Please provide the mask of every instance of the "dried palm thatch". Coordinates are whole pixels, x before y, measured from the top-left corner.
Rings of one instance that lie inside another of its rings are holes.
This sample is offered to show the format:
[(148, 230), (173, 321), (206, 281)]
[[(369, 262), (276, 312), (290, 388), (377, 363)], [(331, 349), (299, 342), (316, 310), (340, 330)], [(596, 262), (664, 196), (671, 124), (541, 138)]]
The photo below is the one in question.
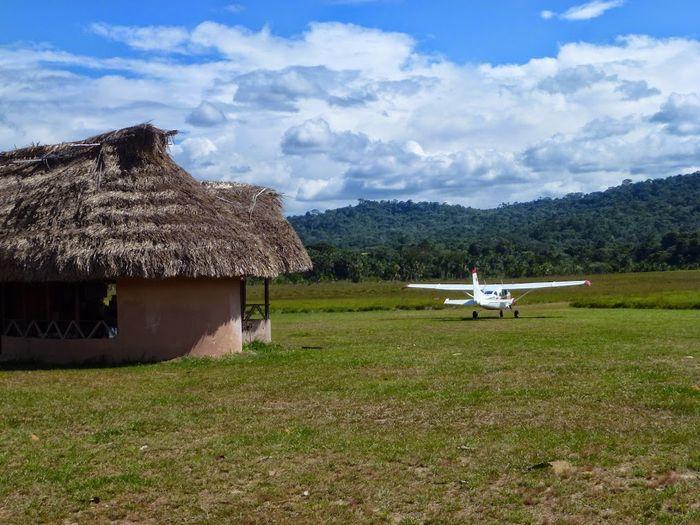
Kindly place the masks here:
[(229, 205), (239, 220), (253, 228), (258, 235), (275, 256), (275, 264), (284, 269), (279, 273), (291, 273), (311, 269), (311, 262), (301, 242), (292, 226), (283, 216), (281, 196), (272, 189), (243, 183), (206, 181), (202, 183), (216, 198)]
[(245, 276), (274, 277), (282, 273), (309, 270), (312, 264), (298, 237), (282, 215), (279, 196), (271, 191), (259, 193), (260, 188), (243, 185), (232, 185), (219, 195), (218, 185), (203, 186), (173, 161), (167, 152), (168, 138), (172, 133), (144, 124), (92, 137), (81, 142), (29, 147), (0, 154), (0, 281), (73, 281), (127, 277), (156, 278), (185, 277), (224, 277)]

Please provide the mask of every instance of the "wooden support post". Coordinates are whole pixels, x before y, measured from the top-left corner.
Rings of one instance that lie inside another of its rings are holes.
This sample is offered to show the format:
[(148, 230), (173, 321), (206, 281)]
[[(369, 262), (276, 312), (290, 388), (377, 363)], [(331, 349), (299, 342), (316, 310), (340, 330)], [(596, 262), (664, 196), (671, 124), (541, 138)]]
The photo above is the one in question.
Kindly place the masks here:
[(247, 295), (246, 282), (245, 278), (241, 278), (240, 283), (240, 291), (241, 313), (241, 317), (244, 318), (245, 314), (247, 299)]
[(270, 317), (270, 297), (269, 293), (270, 283), (270, 278), (265, 278), (264, 281), (264, 317), (267, 321)]

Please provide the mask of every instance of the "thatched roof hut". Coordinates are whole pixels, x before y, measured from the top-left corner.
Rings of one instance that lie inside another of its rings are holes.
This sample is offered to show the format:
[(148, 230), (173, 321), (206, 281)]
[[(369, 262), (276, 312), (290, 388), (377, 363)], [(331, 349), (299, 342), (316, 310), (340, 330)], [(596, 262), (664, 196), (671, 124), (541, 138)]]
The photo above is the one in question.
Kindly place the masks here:
[(283, 273), (309, 270), (311, 263), (299, 239), (282, 215), (279, 195), (270, 190), (241, 184), (213, 184), (203, 186), (172, 160), (167, 151), (168, 139), (172, 133), (144, 124), (74, 142), (24, 148), (0, 154), (0, 281), (78, 281), (88, 279), (246, 276), (273, 277)]
[[(218, 355), (241, 350), (243, 340), (270, 339), (269, 280), (283, 273), (307, 271), (312, 263), (294, 230), (282, 214), (281, 196), (270, 189), (246, 184), (198, 182), (172, 160), (166, 148), (172, 133), (144, 124), (68, 143), (23, 148), (0, 154), (0, 360), (14, 359), (69, 363), (91, 361), (151, 361), (186, 355)], [(245, 277), (264, 277), (264, 304), (247, 304)]]

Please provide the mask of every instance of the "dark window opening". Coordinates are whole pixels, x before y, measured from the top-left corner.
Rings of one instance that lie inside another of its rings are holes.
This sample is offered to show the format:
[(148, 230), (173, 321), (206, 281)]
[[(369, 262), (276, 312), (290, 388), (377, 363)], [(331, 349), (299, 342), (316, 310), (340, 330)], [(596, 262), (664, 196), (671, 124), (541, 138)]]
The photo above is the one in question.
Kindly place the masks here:
[(84, 339), (115, 338), (118, 333), (116, 283), (109, 282), (62, 283), (50, 282), (48, 283), (0, 283), (0, 334), (13, 337), (56, 339)]

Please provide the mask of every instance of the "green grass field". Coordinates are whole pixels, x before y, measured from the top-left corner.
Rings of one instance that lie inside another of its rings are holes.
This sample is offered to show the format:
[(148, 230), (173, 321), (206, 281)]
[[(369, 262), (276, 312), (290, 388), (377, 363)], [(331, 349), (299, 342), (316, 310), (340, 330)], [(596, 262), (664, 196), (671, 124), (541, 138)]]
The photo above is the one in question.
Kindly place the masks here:
[[(468, 311), (457, 309), (319, 313), (278, 313), (273, 319), (274, 346), (257, 345), (242, 355), (219, 360), (190, 359), (158, 364), (104, 368), (37, 370), (7, 367), (0, 372), (0, 523), (314, 523), (318, 522), (431, 523), (699, 523), (700, 514), (700, 311), (694, 310), (597, 309), (570, 308), (560, 303), (522, 307), (522, 319), (498, 319), (493, 312), (471, 322)], [(311, 290), (328, 294), (328, 288), (308, 288), (286, 304), (305, 301)], [(341, 285), (338, 295), (354, 299)]]
[[(535, 291), (524, 298), (521, 307), (526, 310), (527, 305), (558, 302), (571, 302), (572, 306), (589, 307), (664, 308), (700, 309), (700, 270), (615, 274), (584, 276), (552, 276), (536, 278), (516, 279), (512, 281), (591, 279), (593, 286)], [(275, 284), (271, 287), (272, 311), (285, 313), (326, 311), (330, 312), (353, 311), (442, 309), (445, 297), (459, 298), (464, 296), (454, 292), (446, 293), (432, 291), (404, 289), (402, 282), (327, 282), (310, 284)], [(262, 294), (261, 286), (249, 286), (251, 301), (261, 300)]]

